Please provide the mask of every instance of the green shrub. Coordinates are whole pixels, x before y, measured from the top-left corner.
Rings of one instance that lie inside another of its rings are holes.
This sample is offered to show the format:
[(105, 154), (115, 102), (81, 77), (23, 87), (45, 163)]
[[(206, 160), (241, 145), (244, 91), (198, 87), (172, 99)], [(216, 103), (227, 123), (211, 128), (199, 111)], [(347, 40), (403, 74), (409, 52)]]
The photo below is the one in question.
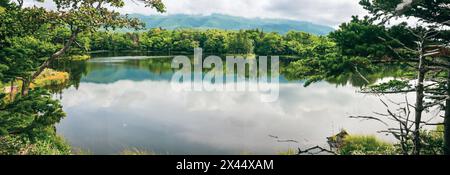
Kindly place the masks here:
[(421, 136), (422, 144), (421, 154), (428, 155), (439, 155), (443, 154), (444, 132), (444, 127), (443, 125), (439, 125), (433, 130), (427, 130), (421, 131)]
[[(423, 155), (441, 155), (443, 154), (444, 132), (444, 125), (440, 125), (435, 128), (436, 129), (428, 130), (421, 130), (420, 133), (421, 145), (421, 149), (420, 154)], [(413, 145), (412, 140), (408, 140), (406, 146), (408, 150), (408, 154), (412, 154), (413, 149)], [(396, 145), (399, 149), (401, 148), (400, 144)], [(412, 134), (409, 138), (413, 138)]]

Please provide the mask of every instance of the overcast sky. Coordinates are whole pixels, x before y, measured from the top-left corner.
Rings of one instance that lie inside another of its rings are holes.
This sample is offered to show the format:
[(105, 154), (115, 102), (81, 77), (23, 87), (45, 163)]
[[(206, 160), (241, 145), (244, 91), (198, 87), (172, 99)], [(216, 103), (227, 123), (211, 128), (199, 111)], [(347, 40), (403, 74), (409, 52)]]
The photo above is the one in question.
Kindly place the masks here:
[[(235, 16), (248, 17), (252, 18), (256, 17), (263, 18), (276, 18), (291, 19), (301, 21), (309, 21), (314, 23), (327, 25), (335, 27), (341, 23), (350, 20), (352, 15), (364, 15), (365, 11), (358, 4), (359, 0), (163, 0), (163, 1), (167, 8), (167, 14), (185, 14), (208, 15), (214, 13), (225, 14)], [(142, 4), (136, 3), (131, 0), (125, 0), (127, 5), (118, 11), (125, 13), (156, 14), (155, 10), (144, 8)], [(48, 1), (44, 6), (51, 7)], [(32, 0), (28, 0), (28, 4), (30, 4)]]

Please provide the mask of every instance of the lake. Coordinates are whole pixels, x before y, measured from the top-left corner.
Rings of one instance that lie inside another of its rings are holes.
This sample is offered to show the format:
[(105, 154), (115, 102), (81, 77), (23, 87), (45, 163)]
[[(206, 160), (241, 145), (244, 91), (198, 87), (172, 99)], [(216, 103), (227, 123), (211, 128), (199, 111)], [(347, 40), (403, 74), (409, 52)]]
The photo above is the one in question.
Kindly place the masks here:
[[(393, 139), (376, 132), (387, 127), (374, 121), (363, 121), (348, 118), (352, 115), (370, 115), (375, 111), (386, 111), (376, 96), (357, 93), (360, 89), (355, 81), (347, 80), (320, 82), (305, 88), (302, 81), (287, 80), (282, 72), (280, 79), (280, 91), (278, 100), (270, 103), (261, 102), (259, 92), (177, 92), (172, 90), (170, 81), (174, 71), (170, 67), (172, 56), (111, 56), (109, 57), (95, 57), (89, 61), (70, 64), (58, 64), (58, 67), (71, 73), (70, 85), (57, 91), (55, 97), (60, 98), (67, 116), (57, 126), (57, 132), (65, 138), (73, 147), (83, 149), (95, 154), (117, 154), (123, 150), (133, 148), (149, 151), (159, 154), (277, 154), (292, 148), (305, 148), (319, 145), (327, 147), (326, 137), (337, 133), (344, 128), (350, 133), (359, 134), (375, 134), (388, 141)], [(284, 142), (287, 140), (295, 140), (296, 142)]]

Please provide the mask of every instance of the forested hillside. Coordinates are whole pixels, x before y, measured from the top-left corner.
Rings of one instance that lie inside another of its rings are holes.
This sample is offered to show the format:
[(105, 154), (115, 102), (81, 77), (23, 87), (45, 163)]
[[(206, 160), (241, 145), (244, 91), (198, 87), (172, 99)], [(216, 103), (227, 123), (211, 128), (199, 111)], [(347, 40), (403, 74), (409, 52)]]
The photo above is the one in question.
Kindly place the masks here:
[(279, 19), (246, 18), (217, 14), (213, 14), (208, 16), (192, 15), (183, 15), (185, 14), (163, 16), (159, 15), (146, 16), (142, 15), (134, 14), (130, 17), (136, 17), (145, 23), (148, 28), (154, 28), (161, 27), (167, 29), (187, 28), (208, 29), (222, 29), (229, 30), (252, 29), (259, 29), (268, 32), (275, 32), (283, 34), (291, 30), (301, 31), (321, 35), (325, 35), (334, 30), (334, 29), (328, 26), (320, 25), (309, 22)]

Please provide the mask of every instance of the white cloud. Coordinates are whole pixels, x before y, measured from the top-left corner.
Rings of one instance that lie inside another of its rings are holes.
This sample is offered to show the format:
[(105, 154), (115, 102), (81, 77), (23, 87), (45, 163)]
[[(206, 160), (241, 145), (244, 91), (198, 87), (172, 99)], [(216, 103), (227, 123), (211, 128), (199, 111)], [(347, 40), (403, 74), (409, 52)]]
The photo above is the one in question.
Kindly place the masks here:
[[(167, 7), (167, 14), (187, 14), (208, 15), (214, 13), (218, 13), (236, 16), (248, 17), (271, 18), (280, 18), (314, 22), (314, 23), (323, 24), (331, 26), (336, 26), (343, 22), (350, 20), (352, 15), (362, 15), (366, 14), (363, 8), (358, 4), (359, 0), (235, 0), (233, 1), (225, 0), (163, 0)], [(148, 10), (134, 3), (126, 3), (130, 4), (120, 11), (130, 13), (155, 14), (154, 10)]]
[[(340, 23), (350, 20), (352, 15), (363, 15), (366, 13), (358, 3), (360, 0), (235, 0), (231, 1), (227, 0), (162, 0), (168, 9), (166, 15), (175, 14), (184, 14), (207, 15), (214, 13), (253, 18), (257, 17), (262, 18), (279, 18), (306, 21), (337, 27)], [(117, 10), (123, 13), (158, 14), (154, 9), (146, 8), (141, 4), (136, 1), (130, 0), (126, 0), (126, 6)], [(46, 7), (53, 7), (48, 0), (44, 5)], [(26, 4), (36, 3), (37, 2), (29, 0)]]
[[(279, 143), (268, 137), (269, 133), (283, 138), (298, 140), (301, 147), (306, 147), (318, 145), (326, 146), (325, 138), (333, 134), (341, 128), (346, 128), (349, 132), (361, 134), (370, 134), (383, 129), (384, 125), (374, 122), (362, 122), (358, 120), (348, 118), (349, 115), (369, 114), (375, 111), (385, 110), (384, 106), (380, 103), (378, 97), (354, 93), (358, 88), (349, 87), (339, 88), (327, 83), (319, 83), (307, 88), (295, 83), (280, 83), (280, 97), (278, 101), (273, 103), (262, 103), (258, 92), (178, 92), (171, 90), (171, 84), (167, 81), (154, 81), (150, 80), (142, 81), (122, 80), (105, 84), (81, 82), (78, 90), (72, 87), (63, 91), (62, 104), (69, 117), (65, 118), (58, 127), (58, 132), (76, 146), (89, 145), (85, 147), (97, 154), (109, 154), (120, 151), (123, 146), (130, 147), (141, 147), (161, 153), (182, 154), (214, 154), (221, 150), (225, 150), (235, 154), (248, 149), (257, 154), (268, 154), (288, 149), (292, 145)], [(399, 100), (405, 97), (401, 95), (389, 97), (393, 100)], [(382, 138), (390, 141), (394, 138), (378, 134)], [(118, 151), (104, 152), (110, 148), (114, 148)]]

